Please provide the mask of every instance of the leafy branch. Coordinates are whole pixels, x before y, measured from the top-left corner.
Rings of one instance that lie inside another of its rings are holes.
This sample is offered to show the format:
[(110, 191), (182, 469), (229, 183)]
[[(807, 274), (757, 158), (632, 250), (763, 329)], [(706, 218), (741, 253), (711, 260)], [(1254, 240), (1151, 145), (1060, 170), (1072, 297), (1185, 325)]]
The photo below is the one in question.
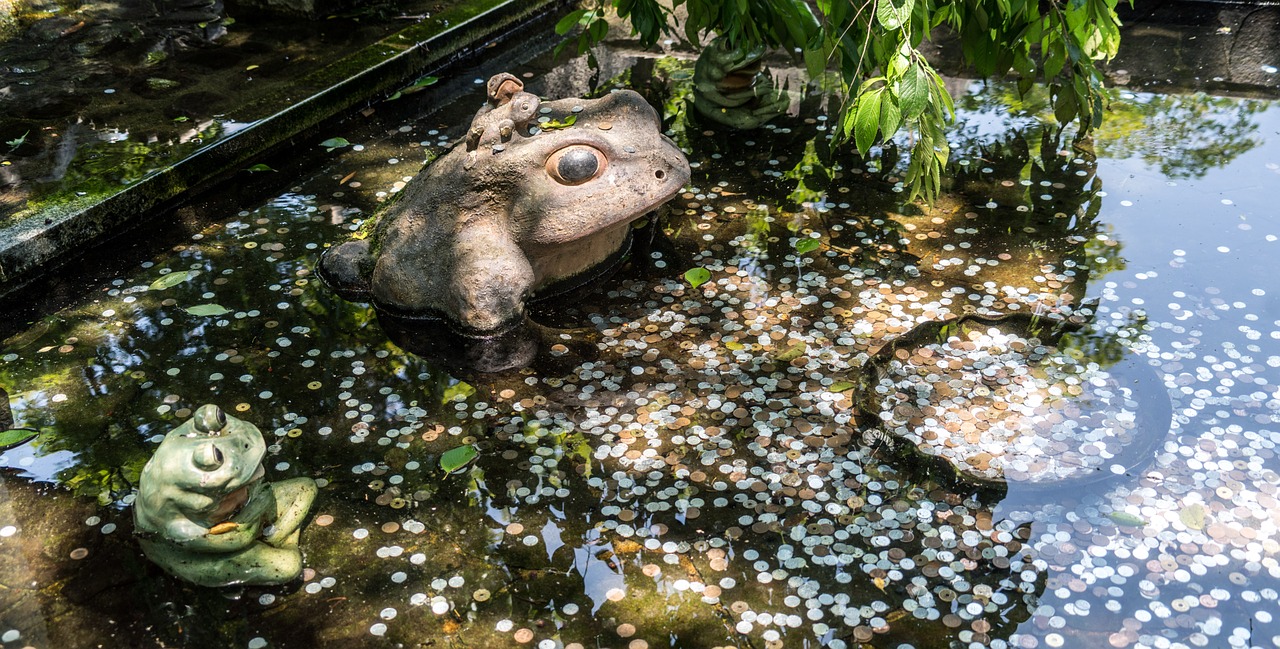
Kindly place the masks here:
[(935, 29), (944, 28), (958, 35), (965, 60), (981, 77), (1017, 77), (1020, 92), (1026, 93), (1037, 80), (1048, 85), (1053, 100), (1054, 114), (1062, 129), (1075, 122), (1077, 139), (1099, 126), (1107, 104), (1099, 62), (1113, 58), (1119, 45), (1120, 24), (1114, 10), (1119, 0), (811, 0), (671, 0), (669, 9), (657, 0), (587, 0), (586, 6), (567, 15), (555, 27), (562, 36), (581, 26), (576, 42), (580, 54), (605, 38), (609, 11), (630, 22), (633, 31), (647, 47), (676, 31), (674, 9), (684, 6), (683, 36), (695, 44), (711, 33), (727, 38), (734, 47), (770, 46), (797, 53), (814, 79), (833, 67), (839, 70), (844, 101), (840, 110), (838, 136), (865, 154), (876, 144), (907, 132), (911, 151), (906, 178), (910, 198), (936, 199), (950, 152), (944, 130), (955, 118), (954, 106), (940, 76), (917, 48)]

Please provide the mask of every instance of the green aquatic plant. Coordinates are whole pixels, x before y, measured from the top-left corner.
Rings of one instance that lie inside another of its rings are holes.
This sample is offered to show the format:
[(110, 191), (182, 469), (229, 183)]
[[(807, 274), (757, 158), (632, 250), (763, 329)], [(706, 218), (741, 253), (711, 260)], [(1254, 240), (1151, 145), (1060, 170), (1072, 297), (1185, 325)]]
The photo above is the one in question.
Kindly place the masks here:
[[(1054, 118), (1061, 124), (1078, 123), (1077, 138), (1099, 126), (1107, 100), (1098, 63), (1114, 58), (1120, 41), (1117, 0), (1049, 0), (1043, 3), (1024, 0), (818, 0), (811, 4), (798, 0), (673, 0), (669, 8), (656, 0), (590, 0), (585, 7), (569, 13), (555, 27), (560, 35), (582, 27), (576, 42), (580, 53), (604, 39), (609, 12), (629, 21), (642, 42), (650, 46), (680, 23), (686, 39), (699, 44), (710, 33), (724, 37), (735, 47), (773, 46), (796, 52), (814, 79), (833, 66), (839, 69), (843, 100), (836, 134), (865, 155), (877, 141), (886, 141), (903, 131), (909, 134), (911, 153), (905, 179), (909, 196), (934, 201), (941, 189), (941, 172), (951, 153), (944, 131), (956, 112), (941, 77), (918, 48), (934, 29), (945, 27), (958, 35), (965, 60), (983, 77), (1017, 76), (1019, 92), (1028, 92), (1038, 80), (1048, 86)], [(685, 16), (677, 22), (677, 10)]]

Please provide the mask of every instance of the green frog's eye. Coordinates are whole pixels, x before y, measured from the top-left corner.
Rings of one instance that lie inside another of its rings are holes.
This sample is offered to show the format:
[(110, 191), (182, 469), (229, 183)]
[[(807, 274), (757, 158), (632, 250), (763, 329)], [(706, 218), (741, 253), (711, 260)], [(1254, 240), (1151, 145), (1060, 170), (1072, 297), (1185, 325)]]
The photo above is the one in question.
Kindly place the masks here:
[(559, 183), (567, 185), (579, 185), (594, 179), (600, 175), (607, 165), (607, 159), (603, 152), (589, 145), (571, 145), (556, 152), (549, 157), (546, 166), (547, 173)]
[(204, 405), (196, 413), (194, 420), (195, 428), (202, 433), (207, 434), (214, 435), (218, 434), (226, 428), (228, 422), (226, 413), (220, 408), (214, 405)]
[(193, 462), (196, 467), (204, 471), (212, 471), (216, 470), (222, 466), (225, 460), (224, 455), (220, 449), (212, 443), (205, 443), (198, 446), (193, 453)]

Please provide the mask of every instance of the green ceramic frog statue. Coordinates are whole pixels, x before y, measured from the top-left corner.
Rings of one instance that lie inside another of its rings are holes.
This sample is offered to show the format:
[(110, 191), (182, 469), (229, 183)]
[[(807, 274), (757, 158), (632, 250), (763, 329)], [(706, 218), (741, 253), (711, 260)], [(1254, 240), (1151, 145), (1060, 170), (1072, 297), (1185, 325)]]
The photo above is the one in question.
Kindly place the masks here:
[(145, 555), (175, 576), (202, 586), (255, 585), (281, 584), (295, 579), (302, 570), (302, 558), (298, 543), (302, 524), (317, 494), (317, 485), (311, 478), (296, 478), (273, 483), (264, 482), (265, 442), (257, 426), (231, 416), (216, 406), (204, 405), (186, 422), (166, 435), (156, 452), (142, 470), (135, 507), (135, 528)]
[(751, 49), (732, 46), (726, 37), (721, 36), (712, 40), (699, 56), (695, 66), (693, 100), (694, 107), (704, 117), (729, 127), (742, 130), (755, 129), (787, 111), (792, 98), (785, 89), (777, 88), (768, 69), (762, 63), (766, 50), (762, 45)]

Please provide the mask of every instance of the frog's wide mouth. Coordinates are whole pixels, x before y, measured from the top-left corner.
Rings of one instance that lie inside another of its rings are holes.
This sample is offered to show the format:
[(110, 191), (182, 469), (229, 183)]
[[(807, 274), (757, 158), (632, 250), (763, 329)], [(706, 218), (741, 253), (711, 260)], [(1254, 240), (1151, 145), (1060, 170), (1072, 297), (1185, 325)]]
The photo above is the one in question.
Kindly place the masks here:
[(210, 514), (209, 521), (214, 524), (224, 522), (232, 518), (247, 503), (251, 489), (262, 480), (265, 475), (265, 468), (260, 462), (251, 477), (239, 487), (226, 494), (219, 502), (217, 506)]

